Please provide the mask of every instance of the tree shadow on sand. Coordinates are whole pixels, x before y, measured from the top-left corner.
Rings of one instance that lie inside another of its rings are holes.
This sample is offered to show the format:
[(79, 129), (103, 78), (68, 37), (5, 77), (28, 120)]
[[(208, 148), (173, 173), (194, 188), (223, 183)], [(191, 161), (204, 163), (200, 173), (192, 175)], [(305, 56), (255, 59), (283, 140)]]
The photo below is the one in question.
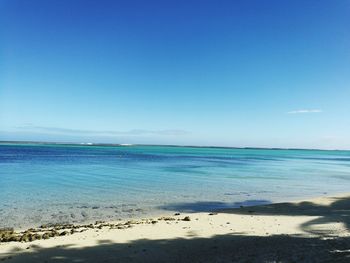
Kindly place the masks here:
[(278, 215), (295, 216), (314, 216), (315, 218), (301, 225), (300, 227), (303, 231), (319, 235), (333, 235), (331, 227), (322, 230), (322, 225), (327, 225), (341, 223), (347, 231), (350, 231), (350, 197), (333, 197), (331, 203), (326, 205), (315, 204), (311, 202), (289, 203), (282, 203), (260, 206), (244, 207), (240, 209), (225, 209), (220, 211), (224, 213), (243, 214), (266, 215), (270, 215), (274, 216)]
[(257, 200), (247, 200), (240, 202), (229, 203), (225, 202), (211, 201), (202, 201), (190, 203), (179, 203), (169, 204), (162, 206), (157, 207), (162, 210), (181, 212), (187, 213), (200, 212), (207, 212), (220, 211), (226, 209), (239, 208), (243, 206), (255, 206), (262, 205), (271, 204), (271, 201), (262, 199), (261, 200), (255, 199)]
[(72, 245), (60, 246), (52, 248), (45, 248), (37, 246), (33, 246), (21, 253), (13, 255), (9, 253), (3, 257), (5, 262), (24, 262), (28, 263), (37, 262), (177, 262), (200, 262), (204, 263), (209, 262), (345, 262), (350, 262), (349, 242), (349, 238), (341, 238), (333, 239), (309, 238), (298, 236), (279, 235), (262, 237), (260, 236), (247, 236), (243, 234), (236, 234), (219, 235), (208, 238), (198, 238), (184, 239), (184, 238), (161, 240), (152, 240), (142, 239), (127, 243), (120, 244), (105, 240), (93, 246), (82, 248), (77, 248)]
[(300, 227), (303, 231), (319, 235), (332, 235), (332, 229), (322, 230), (322, 225), (337, 223), (342, 223), (348, 232), (350, 229), (350, 197), (333, 197), (331, 203), (326, 205), (322, 205), (310, 202), (290, 203), (282, 203), (272, 204), (267, 200), (248, 200), (241, 202), (230, 204), (218, 202), (207, 202), (179, 203), (159, 207), (165, 210), (184, 212), (212, 212), (236, 214), (263, 215), (276, 216), (284, 215), (287, 216), (314, 216), (315, 218), (301, 225)]

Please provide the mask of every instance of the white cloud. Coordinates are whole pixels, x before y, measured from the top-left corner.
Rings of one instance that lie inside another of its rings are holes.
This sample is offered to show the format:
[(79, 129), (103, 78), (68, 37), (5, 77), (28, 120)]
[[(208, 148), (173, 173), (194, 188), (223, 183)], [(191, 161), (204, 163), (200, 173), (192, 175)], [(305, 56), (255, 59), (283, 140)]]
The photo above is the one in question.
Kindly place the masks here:
[(303, 109), (299, 110), (295, 110), (287, 112), (289, 114), (296, 114), (311, 113), (319, 113), (323, 112), (322, 110), (318, 109)]

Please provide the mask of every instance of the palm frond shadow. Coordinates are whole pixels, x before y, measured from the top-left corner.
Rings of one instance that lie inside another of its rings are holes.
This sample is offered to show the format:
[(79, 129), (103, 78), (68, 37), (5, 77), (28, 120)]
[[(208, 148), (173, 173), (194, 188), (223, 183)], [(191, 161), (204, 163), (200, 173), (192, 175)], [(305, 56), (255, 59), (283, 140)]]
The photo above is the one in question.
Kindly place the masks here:
[[(264, 215), (277, 216), (281, 215), (292, 216), (314, 216), (315, 218), (300, 226), (301, 230), (315, 234), (322, 234), (327, 235), (326, 231), (321, 230), (323, 225), (335, 223), (342, 223), (346, 229), (350, 232), (350, 197), (334, 197), (332, 202), (328, 205), (320, 205), (312, 202), (290, 203), (281, 203), (273, 204), (268, 200), (245, 200), (247, 201), (229, 204), (222, 202), (205, 202), (183, 203), (176, 203), (167, 205), (160, 207), (161, 209), (182, 212), (213, 212), (237, 214)], [(328, 234), (332, 235), (331, 229)]]

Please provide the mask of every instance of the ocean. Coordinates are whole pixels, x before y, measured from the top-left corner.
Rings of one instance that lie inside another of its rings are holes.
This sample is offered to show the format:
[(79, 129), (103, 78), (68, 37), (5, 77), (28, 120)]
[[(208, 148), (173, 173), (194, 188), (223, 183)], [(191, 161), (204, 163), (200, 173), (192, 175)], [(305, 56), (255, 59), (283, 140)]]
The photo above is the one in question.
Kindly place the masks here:
[(177, 212), (208, 212), (216, 209), (294, 200), (319, 196), (350, 192), (350, 151), (296, 150), (274, 149), (249, 149), (202, 147), (144, 146), (137, 145), (119, 146), (40, 144), (22, 144), (0, 143), (0, 227), (24, 228), (49, 223), (75, 223), (92, 222), (96, 220), (115, 220), (129, 218), (141, 218)]

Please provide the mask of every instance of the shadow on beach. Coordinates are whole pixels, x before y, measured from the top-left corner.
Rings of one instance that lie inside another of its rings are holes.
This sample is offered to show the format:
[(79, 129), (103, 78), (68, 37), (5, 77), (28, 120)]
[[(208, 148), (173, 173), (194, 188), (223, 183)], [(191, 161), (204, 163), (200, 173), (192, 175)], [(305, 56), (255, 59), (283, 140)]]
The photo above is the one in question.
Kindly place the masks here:
[(326, 239), (316, 238), (308, 238), (295, 236), (279, 235), (262, 237), (252, 236), (246, 236), (243, 234), (219, 235), (209, 238), (201, 238), (161, 240), (153, 240), (141, 239), (130, 243), (122, 244), (113, 243), (109, 240), (105, 240), (99, 244), (92, 247), (80, 248), (76, 248), (72, 245), (68, 245), (51, 248), (44, 248), (37, 246), (31, 246), (30, 251), (19, 254), (12, 258), (4, 261), (13, 262), (123, 262), (350, 262), (349, 238)]
[(278, 216), (276, 215), (295, 216), (314, 216), (318, 218), (308, 221), (299, 227), (304, 231), (313, 234), (328, 235), (332, 235), (332, 231), (330, 228), (322, 230), (320, 230), (321, 226), (336, 223), (342, 223), (348, 232), (350, 229), (350, 197), (335, 197), (330, 205), (321, 205), (310, 202), (292, 203), (281, 203), (262, 206), (246, 207), (239, 209), (227, 209), (220, 211), (225, 213), (244, 214), (265, 215)]
[[(204, 202), (182, 203), (171, 204), (160, 208), (167, 210), (183, 212), (212, 212), (236, 214), (248, 215), (283, 216), (315, 216), (317, 218), (306, 223), (300, 226), (301, 230), (314, 234), (327, 234), (327, 231), (317, 232), (319, 231), (313, 229), (314, 224), (315, 225), (319, 226), (323, 224), (338, 223), (343, 223), (347, 230), (350, 231), (350, 197), (334, 197), (332, 202), (328, 205), (322, 205), (307, 201), (298, 203), (287, 203), (289, 202), (272, 204), (267, 200), (248, 200), (231, 204), (216, 202)], [(328, 230), (328, 231), (331, 236), (331, 230)]]
[(202, 201), (196, 202), (190, 203), (192, 202), (179, 203), (169, 204), (158, 207), (159, 209), (169, 211), (180, 212), (185, 213), (204, 212), (208, 212), (219, 211), (221, 212), (227, 209), (234, 209), (239, 208), (243, 206), (255, 206), (271, 204), (271, 201), (262, 199), (261, 200), (257, 199), (247, 200), (240, 202), (229, 203), (225, 202), (211, 201)]
[(299, 226), (311, 236), (297, 235), (249, 236), (244, 233), (234, 233), (222, 235), (218, 235), (208, 238), (192, 236), (185, 238), (155, 240), (141, 239), (127, 243), (114, 243), (109, 240), (104, 240), (92, 247), (76, 248), (73, 244), (51, 248), (45, 248), (28, 244), (30, 249), (5, 260), (9, 262), (350, 262), (350, 237), (338, 237), (332, 233), (332, 227), (328, 227), (321, 231), (314, 227), (326, 224), (343, 223), (346, 229), (350, 231), (350, 198), (334, 198), (332, 203), (328, 205), (318, 205), (311, 202), (302, 202), (298, 204), (288, 203), (272, 204), (260, 206), (253, 206), (234, 209), (225, 209), (218, 212), (223, 213), (276, 216), (313, 216), (317, 217)]

